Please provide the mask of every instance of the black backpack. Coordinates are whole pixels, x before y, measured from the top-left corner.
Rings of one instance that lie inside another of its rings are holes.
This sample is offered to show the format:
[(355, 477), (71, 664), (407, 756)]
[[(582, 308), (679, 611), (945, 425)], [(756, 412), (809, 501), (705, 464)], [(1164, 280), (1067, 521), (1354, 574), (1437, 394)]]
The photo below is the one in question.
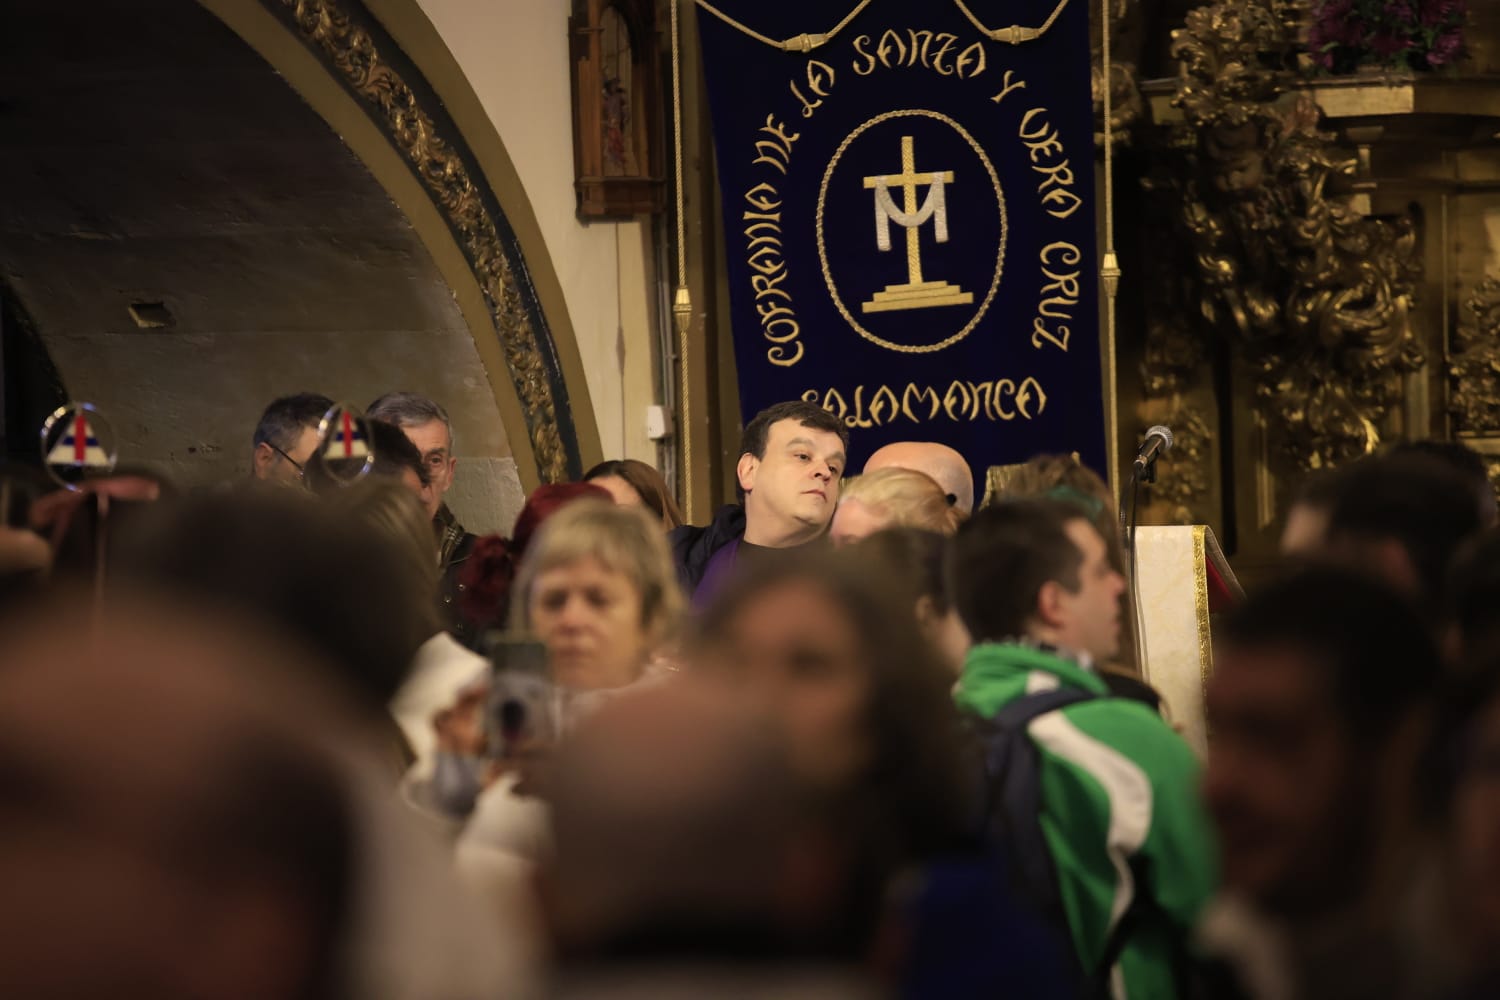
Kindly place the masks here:
[(1112, 931), (1096, 968), (1087, 969), (1079, 962), (1060, 893), (1055, 865), (1040, 823), (1041, 800), (1039, 752), (1026, 730), (1033, 720), (1064, 707), (1101, 696), (1082, 689), (1061, 687), (1026, 695), (1004, 706), (992, 718), (972, 718), (972, 731), (983, 759), (984, 785), (979, 816), (979, 839), (1001, 866), (1006, 883), (1018, 903), (1057, 933), (1076, 975), (1078, 998), (1108, 998), (1110, 974), (1143, 908), (1148, 905), (1144, 882), (1138, 877), (1132, 903)]

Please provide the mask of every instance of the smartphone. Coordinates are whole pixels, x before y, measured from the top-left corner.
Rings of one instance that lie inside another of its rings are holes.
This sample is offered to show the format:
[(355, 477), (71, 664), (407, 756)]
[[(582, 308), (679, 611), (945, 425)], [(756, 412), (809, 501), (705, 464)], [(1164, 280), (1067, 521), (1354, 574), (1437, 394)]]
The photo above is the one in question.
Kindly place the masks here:
[(498, 759), (511, 759), (524, 751), (556, 744), (559, 726), (556, 689), (551, 676), (546, 648), (540, 641), (528, 636), (504, 634), (494, 641), (491, 650), (491, 684), (486, 706), (485, 723), (487, 743), (491, 755)]

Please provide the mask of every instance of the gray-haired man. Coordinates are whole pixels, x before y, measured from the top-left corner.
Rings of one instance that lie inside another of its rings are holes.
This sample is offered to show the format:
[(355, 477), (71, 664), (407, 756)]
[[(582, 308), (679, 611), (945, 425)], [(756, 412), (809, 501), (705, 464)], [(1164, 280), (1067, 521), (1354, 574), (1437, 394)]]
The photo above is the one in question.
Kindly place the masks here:
[(476, 536), (466, 531), (443, 501), (452, 484), (456, 464), (450, 420), (445, 408), (421, 394), (403, 391), (384, 394), (370, 405), (367, 416), (399, 426), (420, 452), (431, 481), (429, 511), (437, 538), (439, 564), (442, 570), (441, 609), (450, 632), (461, 642), (470, 645), (477, 637), (459, 612), (456, 599), (463, 586), (457, 581), (460, 568), (472, 549)]

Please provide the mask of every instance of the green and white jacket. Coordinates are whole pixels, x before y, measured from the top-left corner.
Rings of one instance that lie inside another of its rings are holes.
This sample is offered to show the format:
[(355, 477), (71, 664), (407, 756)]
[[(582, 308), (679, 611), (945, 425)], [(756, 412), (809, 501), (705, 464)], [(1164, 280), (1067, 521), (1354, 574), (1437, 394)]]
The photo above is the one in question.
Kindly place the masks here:
[[(1104, 682), (1089, 668), (1050, 651), (1020, 645), (983, 643), (971, 650), (954, 696), (960, 710), (986, 718), (1025, 694), (1062, 687), (1078, 687), (1100, 696), (1036, 718), (1027, 729), (1040, 754), (1041, 825), (1057, 871), (1060, 895), (1082, 968), (1092, 970), (1100, 963), (1112, 929), (1139, 892), (1147, 892), (1155, 904), (1142, 912), (1112, 974), (1112, 995), (1133, 1000), (1170, 1000), (1177, 995), (1173, 961), (1202, 908), (1216, 888), (1217, 863), (1212, 834), (1199, 800), (1199, 762), (1191, 750), (1160, 716), (1143, 704), (1109, 696)], [(1132, 863), (1148, 884), (1136, 886)]]

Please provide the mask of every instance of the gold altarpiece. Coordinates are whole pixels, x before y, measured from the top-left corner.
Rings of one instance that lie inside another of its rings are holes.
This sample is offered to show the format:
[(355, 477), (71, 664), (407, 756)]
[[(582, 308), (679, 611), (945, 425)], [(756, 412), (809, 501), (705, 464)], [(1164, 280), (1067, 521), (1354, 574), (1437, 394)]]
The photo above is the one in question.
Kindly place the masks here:
[[(1312, 76), (1302, 52), (1308, 5), (1280, 0), (1226, 0), (1190, 11), (1169, 42), (1177, 77), (1140, 82), (1127, 45), (1111, 68), (1115, 133), (1125, 137), (1114, 200), (1125, 276), (1120, 297), (1120, 412), (1124, 452), (1150, 424), (1166, 423), (1178, 439), (1144, 498), (1143, 522), (1215, 524), (1243, 574), (1270, 562), (1290, 494), (1306, 471), (1341, 464), (1393, 441), (1429, 437), (1462, 439), (1490, 457), (1500, 477), (1500, 114), (1500, 5), (1471, 5), (1467, 61), (1453, 74)], [(1128, 38), (1132, 3), (1114, 8)]]
[[(1146, 426), (1165, 422), (1178, 439), (1143, 498), (1143, 523), (1212, 525), (1243, 577), (1271, 563), (1287, 503), (1306, 471), (1342, 463), (1394, 441), (1429, 437), (1462, 439), (1490, 456), (1500, 478), (1500, 2), (1470, 4), (1466, 59), (1455, 73), (1319, 77), (1307, 72), (1303, 41), (1312, 0), (1228, 0), (1197, 7), (1189, 0), (1093, 0), (1096, 110), (1102, 144), (1102, 93), (1108, 80), (1116, 161), (1113, 206), (1123, 275), (1117, 306), (1119, 458), (1125, 469)], [(737, 406), (722, 275), (714, 280), (722, 245), (695, 31), (683, 30), (681, 97), (683, 271), (678, 284), (692, 287), (691, 308), (681, 314), (685, 343), (681, 408), (684, 477), (697, 483), (695, 514), (732, 495)], [(1109, 72), (1101, 71), (1104, 9), (1108, 9), (1114, 46)], [(691, 25), (692, 0), (660, 0)]]

